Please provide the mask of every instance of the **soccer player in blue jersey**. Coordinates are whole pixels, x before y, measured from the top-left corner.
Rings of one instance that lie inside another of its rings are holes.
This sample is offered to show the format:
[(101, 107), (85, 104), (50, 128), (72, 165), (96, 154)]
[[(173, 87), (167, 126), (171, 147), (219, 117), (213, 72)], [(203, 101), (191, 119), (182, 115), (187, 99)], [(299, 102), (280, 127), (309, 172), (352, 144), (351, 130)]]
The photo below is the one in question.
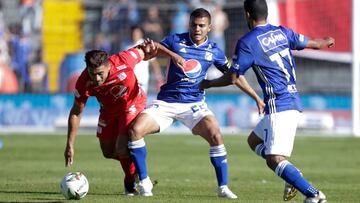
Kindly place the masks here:
[(167, 73), (167, 81), (161, 88), (156, 100), (151, 103), (150, 107), (144, 110), (133, 123), (129, 130), (130, 140), (128, 145), (136, 166), (139, 176), (140, 183), (139, 184), (140, 194), (144, 196), (152, 196), (152, 183), (147, 173), (146, 162), (146, 146), (143, 138), (146, 134), (161, 132), (167, 128), (176, 120), (181, 122), (192, 131), (193, 135), (199, 135), (205, 139), (210, 145), (210, 160), (215, 169), (218, 185), (218, 196), (233, 199), (238, 198), (228, 187), (228, 173), (227, 154), (220, 131), (218, 123), (213, 114), (208, 108), (204, 100), (204, 91), (199, 89), (199, 83), (205, 78), (208, 68), (214, 64), (220, 71), (224, 72), (228, 70), (230, 66), (224, 52), (218, 48), (216, 44), (208, 40), (208, 33), (211, 28), (211, 17), (208, 11), (202, 8), (193, 11), (190, 16), (189, 28), (189, 32), (167, 36), (160, 43), (167, 48), (183, 57), (186, 61), (183, 68), (178, 67), (171, 59)]
[(265, 107), (265, 115), (248, 137), (248, 144), (257, 154), (265, 159), (268, 166), (271, 169), (281, 178), (286, 181), (284, 193), (284, 201), (292, 199), (296, 194), (297, 190), (306, 196), (305, 202), (326, 202), (326, 198), (324, 194), (308, 182), (297, 168), (291, 163), (287, 159), (291, 154), (299, 118), (302, 108), (298, 92), (296, 86), (295, 66), (294, 59), (290, 50), (301, 50), (305, 48), (319, 49), (327, 47), (331, 47), (335, 44), (335, 40), (330, 37), (318, 38), (309, 38), (295, 32), (285, 27), (268, 24), (266, 19), (268, 14), (267, 5), (265, 0), (245, 0), (244, 5), (247, 23), (251, 31), (238, 40), (233, 60), (233, 64), (229, 71), (221, 77), (210, 81), (205, 79), (201, 84), (199, 88), (203, 89), (228, 85), (234, 83), (245, 92), (256, 100), (258, 107), (262, 105), (257, 95), (249, 85), (244, 76), (245, 72), (252, 67), (256, 75), (263, 92)]

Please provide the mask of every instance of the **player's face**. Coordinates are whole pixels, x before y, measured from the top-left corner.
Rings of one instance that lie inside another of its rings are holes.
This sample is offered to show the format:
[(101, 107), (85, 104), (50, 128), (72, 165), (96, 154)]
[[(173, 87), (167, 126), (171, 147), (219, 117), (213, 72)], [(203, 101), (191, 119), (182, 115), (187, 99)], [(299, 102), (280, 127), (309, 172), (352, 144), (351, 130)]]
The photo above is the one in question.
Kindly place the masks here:
[(95, 86), (99, 86), (103, 84), (106, 80), (108, 76), (110, 68), (110, 66), (108, 65), (102, 65), (98, 67), (93, 69), (94, 68), (87, 68), (89, 75), (92, 81)]
[(204, 42), (207, 38), (208, 31), (209, 33), (211, 29), (211, 25), (208, 18), (204, 17), (200, 17), (198, 18), (191, 18), (189, 23), (190, 35), (193, 42), (198, 45)]

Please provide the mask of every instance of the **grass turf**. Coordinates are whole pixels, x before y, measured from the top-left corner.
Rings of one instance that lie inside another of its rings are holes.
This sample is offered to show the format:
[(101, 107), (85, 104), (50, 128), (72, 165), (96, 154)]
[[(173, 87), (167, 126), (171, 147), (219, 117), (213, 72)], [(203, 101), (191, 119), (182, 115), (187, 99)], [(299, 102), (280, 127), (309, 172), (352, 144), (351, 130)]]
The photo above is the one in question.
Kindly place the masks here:
[[(0, 152), (0, 202), (67, 202), (60, 193), (59, 184), (63, 176), (70, 171), (83, 171), (90, 183), (90, 189), (88, 195), (80, 202), (167, 202), (282, 202), (283, 181), (267, 168), (265, 162), (251, 151), (247, 145), (245, 136), (226, 135), (224, 138), (228, 154), (229, 172), (229, 188), (240, 197), (236, 200), (221, 199), (216, 196), (216, 180), (214, 170), (210, 162), (208, 153), (209, 148), (206, 142), (198, 136), (184, 135), (153, 135), (145, 138), (148, 148), (148, 171), (151, 178), (159, 183), (153, 189), (154, 197), (128, 197), (121, 195), (123, 191), (123, 174), (119, 163), (102, 157), (97, 138), (93, 136), (78, 135), (75, 150), (75, 161), (73, 166), (65, 169), (63, 154), (66, 140), (65, 136), (49, 135), (0, 135), (4, 145)], [(302, 171), (305, 177), (326, 194), (329, 202), (360, 202), (360, 139), (348, 137), (344, 138), (332, 137), (298, 136), (296, 139), (293, 154), (290, 160)], [(292, 202), (302, 202), (304, 198), (300, 193)]]

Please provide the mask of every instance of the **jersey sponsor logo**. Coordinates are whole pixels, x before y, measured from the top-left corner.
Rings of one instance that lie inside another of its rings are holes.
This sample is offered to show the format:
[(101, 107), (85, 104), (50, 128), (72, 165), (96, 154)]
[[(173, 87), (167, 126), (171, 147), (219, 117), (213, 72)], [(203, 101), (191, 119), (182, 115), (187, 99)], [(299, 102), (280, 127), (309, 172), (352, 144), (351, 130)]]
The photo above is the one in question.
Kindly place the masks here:
[(202, 70), (202, 68), (200, 62), (194, 59), (190, 59), (185, 62), (185, 65), (183, 69), (185, 75), (190, 78), (195, 78), (199, 76)]
[(213, 57), (213, 54), (210, 52), (205, 52), (205, 59), (208, 61), (212, 61)]
[(125, 86), (121, 85), (117, 85), (115, 86), (110, 89), (110, 92), (117, 100), (120, 96), (121, 97), (127, 93), (127, 89), (129, 89)]
[(278, 30), (270, 31), (264, 34), (257, 36), (257, 38), (264, 52), (266, 52), (276, 48), (283, 45), (288, 44), (288, 42), (287, 38), (283, 32), (279, 29)]

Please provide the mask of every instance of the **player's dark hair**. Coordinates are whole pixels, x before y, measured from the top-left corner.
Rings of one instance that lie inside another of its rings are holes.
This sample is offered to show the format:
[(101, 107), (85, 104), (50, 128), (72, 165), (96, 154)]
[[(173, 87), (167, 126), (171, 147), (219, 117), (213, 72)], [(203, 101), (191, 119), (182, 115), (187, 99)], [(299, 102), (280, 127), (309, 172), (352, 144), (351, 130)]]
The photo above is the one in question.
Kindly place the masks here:
[(202, 8), (198, 8), (194, 10), (193, 10), (190, 15), (190, 19), (195, 18), (200, 18), (205, 17), (209, 19), (209, 22), (211, 22), (211, 16), (210, 14), (206, 9)]
[(143, 34), (144, 32), (144, 31), (142, 27), (136, 24), (134, 26), (133, 24), (130, 28), (130, 32), (133, 33), (133, 31), (139, 29)]
[(244, 6), (245, 12), (248, 12), (250, 16), (250, 18), (256, 21), (261, 20), (267, 19), (268, 13), (268, 9), (267, 5), (266, 0), (245, 0), (244, 2)]
[(92, 50), (87, 52), (86, 51), (85, 57), (85, 61), (87, 68), (95, 69), (96, 68), (102, 65), (104, 65), (108, 64), (108, 55), (105, 51), (99, 50)]

